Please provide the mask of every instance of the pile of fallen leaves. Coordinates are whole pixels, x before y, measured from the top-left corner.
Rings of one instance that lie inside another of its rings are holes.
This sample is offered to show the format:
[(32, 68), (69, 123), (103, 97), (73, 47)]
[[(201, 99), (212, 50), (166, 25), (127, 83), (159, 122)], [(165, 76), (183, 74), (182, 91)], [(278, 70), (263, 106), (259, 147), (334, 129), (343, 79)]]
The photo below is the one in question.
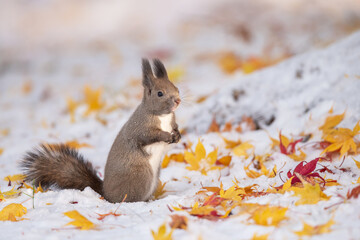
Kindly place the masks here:
[[(182, 143), (182, 149), (178, 148), (178, 152), (166, 155), (162, 163), (162, 168), (174, 166), (190, 171), (195, 171), (206, 178), (210, 173), (231, 169), (235, 161), (241, 161), (246, 179), (272, 179), (274, 184), (264, 188), (255, 183), (244, 187), (241, 181), (234, 177), (231, 185), (224, 186), (220, 176), (218, 185), (204, 186), (194, 195), (193, 203), (188, 205), (174, 205), (168, 206), (170, 213), (171, 220), (161, 225), (157, 231), (150, 231), (154, 239), (171, 239), (174, 231), (187, 231), (188, 225), (200, 218), (206, 221), (227, 221), (227, 219), (242, 216), (243, 223), (264, 226), (271, 226), (275, 228), (285, 226), (291, 219), (289, 214), (295, 207), (303, 205), (313, 205), (328, 201), (335, 196), (323, 193), (328, 188), (334, 186), (343, 187), (336, 180), (327, 178), (327, 174), (334, 177), (348, 170), (341, 167), (344, 161), (351, 161), (360, 169), (360, 162), (353, 158), (357, 156), (360, 145), (358, 137), (360, 130), (360, 121), (352, 129), (337, 127), (345, 117), (345, 113), (337, 115), (331, 115), (327, 117), (316, 133), (309, 133), (292, 137), (286, 136), (280, 132), (276, 137), (269, 136), (270, 145), (267, 152), (261, 155), (256, 154), (255, 144), (249, 141), (227, 139), (223, 134), (229, 132), (235, 132), (239, 134), (245, 129), (234, 128), (229, 123), (223, 128), (215, 126), (216, 122), (212, 124), (210, 134), (218, 134), (224, 144), (206, 149), (200, 138), (195, 145), (191, 142)], [(23, 182), (24, 176), (20, 175), (12, 175), (4, 178), (11, 190), (0, 192), (0, 201), (4, 201), (0, 216), (0, 221), (14, 221), (31, 220), (24, 217), (28, 210), (20, 203), (5, 204), (8, 199), (15, 199), (22, 194), (28, 195), (29, 199), (35, 199), (37, 192), (43, 192), (41, 186), (36, 187)], [(303, 221), (303, 229), (294, 229), (293, 233), (301, 237), (329, 233), (336, 222), (331, 216), (327, 222), (315, 226)], [(72, 225), (82, 230), (101, 229), (101, 224), (94, 224), (92, 220), (73, 209), (63, 214), (73, 220), (66, 225)], [(295, 199), (286, 206), (256, 203), (252, 200), (269, 195), (282, 195)], [(355, 199), (360, 195), (360, 186), (355, 186), (348, 190), (346, 196), (337, 195), (343, 200), (326, 208), (334, 212), (334, 207)], [(86, 100), (89, 104), (89, 108), (86, 114), (97, 108), (102, 107), (99, 98), (100, 92), (94, 92), (88, 89)], [(166, 197), (167, 193), (167, 182), (160, 183), (154, 195), (154, 200)], [(97, 220), (101, 221), (108, 216), (121, 217), (121, 208), (108, 213), (99, 214)], [(74, 140), (63, 143), (73, 148), (92, 147), (88, 144)], [(282, 166), (277, 166), (276, 159), (279, 154), (287, 158), (287, 162)], [(266, 234), (260, 235), (255, 233), (252, 239), (267, 239), (271, 231)], [(319, 152), (316, 158), (306, 161), (309, 152)], [(320, 136), (320, 141), (313, 140), (316, 135)], [(251, 119), (247, 118), (246, 123), (251, 125)], [(360, 183), (359, 177), (353, 184)], [(288, 169), (285, 175), (283, 169)]]

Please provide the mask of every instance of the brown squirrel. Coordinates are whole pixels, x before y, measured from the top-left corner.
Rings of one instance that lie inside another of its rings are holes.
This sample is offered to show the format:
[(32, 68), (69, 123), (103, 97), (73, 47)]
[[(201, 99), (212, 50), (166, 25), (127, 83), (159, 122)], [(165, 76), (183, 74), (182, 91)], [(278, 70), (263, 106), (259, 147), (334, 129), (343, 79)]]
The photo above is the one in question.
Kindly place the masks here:
[(82, 190), (88, 186), (101, 195), (109, 202), (120, 202), (124, 200), (128, 202), (149, 200), (157, 187), (159, 179), (160, 163), (168, 145), (179, 141), (181, 137), (175, 119), (174, 111), (180, 103), (179, 90), (169, 79), (165, 67), (159, 59), (153, 59), (154, 73), (147, 59), (142, 59), (142, 66), (143, 77), (142, 82), (144, 89), (142, 101), (130, 118), (124, 125), (118, 134), (110, 150), (105, 168), (104, 182), (99, 178), (91, 163), (87, 161), (74, 149), (62, 144), (56, 145), (41, 145), (39, 149), (27, 153), (21, 163), (21, 167), (24, 171), (25, 180), (44, 187), (56, 186), (61, 189), (77, 189)]

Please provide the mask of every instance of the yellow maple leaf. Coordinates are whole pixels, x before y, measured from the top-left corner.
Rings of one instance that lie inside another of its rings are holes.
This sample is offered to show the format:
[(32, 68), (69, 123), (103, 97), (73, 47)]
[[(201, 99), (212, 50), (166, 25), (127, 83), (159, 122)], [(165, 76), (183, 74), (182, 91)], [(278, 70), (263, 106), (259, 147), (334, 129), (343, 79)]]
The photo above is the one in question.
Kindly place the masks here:
[(192, 207), (192, 208), (189, 212), (189, 214), (194, 215), (209, 215), (213, 210), (214, 212), (215, 208), (209, 205), (201, 206), (200, 207), (198, 202), (196, 202)]
[(251, 240), (267, 240), (269, 235), (271, 234), (267, 234), (259, 235), (255, 233), (253, 234), (255, 235), (253, 235)]
[(230, 74), (231, 74), (241, 67), (241, 59), (232, 52), (227, 52), (223, 54), (222, 55), (219, 60), (218, 63), (220, 67), (225, 73)]
[(297, 150), (301, 153), (298, 155), (295, 153), (288, 155), (289, 157), (296, 161), (304, 161), (307, 155), (300, 149)]
[(246, 193), (243, 189), (239, 188), (238, 189), (236, 185), (234, 185), (225, 191), (221, 183), (221, 188), (219, 194), (220, 197), (224, 199), (240, 202), (242, 199), (243, 198), (239, 195), (246, 194)]
[(255, 156), (255, 160), (259, 163), (260, 167), (260, 172), (259, 172), (249, 169), (249, 167), (251, 164), (251, 162), (248, 166), (244, 166), (244, 169), (247, 176), (251, 178), (257, 178), (263, 175), (269, 178), (273, 178), (275, 177), (277, 172), (277, 168), (275, 164), (273, 168), (271, 171), (268, 170), (264, 164), (265, 159), (270, 155), (267, 154), (265, 155), (259, 155)]
[(4, 207), (0, 212), (0, 221), (18, 221), (25, 220), (20, 218), (21, 217), (28, 212), (27, 211), (27, 210), (23, 205), (15, 203), (13, 203)]
[(75, 121), (75, 112), (79, 104), (79, 103), (73, 100), (72, 98), (68, 97), (67, 100), (67, 108), (71, 118), (71, 122), (74, 123)]
[(69, 141), (65, 142), (65, 146), (66, 145), (71, 148), (77, 149), (85, 147), (91, 148), (92, 146), (86, 143), (80, 143), (76, 140), (71, 140), (73, 141)]
[(341, 158), (346, 154), (352, 153), (357, 154), (357, 145), (354, 140), (354, 137), (360, 133), (360, 122), (359, 120), (353, 129), (353, 130), (346, 128), (329, 129), (323, 137), (323, 139), (328, 142), (331, 143), (327, 148), (325, 148), (321, 154), (323, 154), (327, 152), (332, 152), (340, 150), (340, 158)]
[(252, 73), (252, 72), (262, 68), (266, 66), (271, 64), (271, 62), (266, 62), (260, 58), (252, 57), (243, 62), (242, 67), (242, 71), (246, 74)]
[(152, 230), (151, 229), (152, 236), (154, 240), (172, 240), (172, 237), (173, 229), (169, 232), (167, 232), (166, 225), (165, 223), (163, 224), (159, 227), (157, 232), (155, 232)]
[(0, 135), (4, 136), (8, 136), (10, 132), (10, 129), (6, 128), (7, 129), (0, 129)]
[(87, 104), (88, 108), (84, 115), (86, 116), (90, 114), (91, 112), (96, 111), (97, 111), (103, 108), (105, 104), (103, 102), (101, 99), (102, 90), (101, 88), (97, 89), (93, 89), (89, 86), (85, 86), (84, 91), (84, 102)]
[(166, 155), (163, 160), (161, 166), (162, 168), (166, 168), (170, 162), (171, 161), (181, 162), (185, 162), (184, 155), (185, 154), (179, 153), (176, 154)]
[(15, 185), (11, 190), (3, 192), (0, 191), (0, 201), (6, 199), (14, 198), (19, 196), (21, 192), (20, 191), (15, 189)]
[[(36, 193), (40, 192), (44, 192), (44, 190), (43, 190), (41, 185), (39, 182), (39, 186), (36, 188), (35, 188), (34, 192)], [(30, 189), (34, 189), (34, 186), (31, 186), (24, 182), (23, 184), (25, 188)]]
[(276, 226), (282, 221), (286, 219), (285, 215), (288, 209), (289, 208), (285, 208), (273, 206), (262, 206), (253, 213), (253, 218), (256, 224), (267, 226)]
[(254, 146), (248, 142), (244, 142), (234, 148), (233, 149), (233, 153), (237, 156), (244, 156), (246, 158), (249, 156), (248, 151), (249, 150), (251, 149), (254, 150)]
[(342, 114), (332, 116), (328, 116), (325, 120), (324, 124), (318, 128), (322, 131), (325, 133), (332, 129), (336, 126), (344, 119), (345, 113), (345, 112)]
[(241, 144), (241, 141), (239, 140), (235, 141), (231, 140), (229, 140), (223, 137), (222, 139), (224, 140), (225, 144), (225, 148), (228, 149), (232, 149)]
[(216, 161), (225, 166), (229, 166), (231, 162), (232, 158), (232, 156), (224, 156), (222, 157)]
[(184, 76), (185, 72), (184, 68), (183, 68), (179, 66), (171, 68), (168, 71), (168, 76), (169, 80), (175, 83), (179, 82), (180, 78)]
[(292, 177), (286, 181), (283, 185), (282, 188), (277, 190), (277, 189), (270, 188), (265, 192), (275, 193), (279, 193), (283, 194), (287, 191), (291, 190), (292, 183), (292, 179), (295, 177)]
[(18, 182), (18, 183), (23, 181), (25, 177), (23, 174), (17, 174), (13, 175), (10, 175), (5, 177), (4, 179), (5, 181)]
[(4, 149), (2, 148), (0, 148), (0, 155), (3, 153)]
[(76, 210), (72, 210), (74, 211), (69, 211), (64, 213), (64, 215), (72, 219), (74, 219), (74, 221), (72, 221), (66, 224), (65, 226), (70, 225), (76, 226), (82, 230), (88, 230), (94, 228), (95, 226), (94, 224), (82, 215)]
[(156, 190), (155, 191), (153, 195), (154, 199), (159, 199), (159, 197), (160, 197), (167, 191), (165, 190), (164, 189), (164, 188), (167, 183), (167, 182), (162, 183), (160, 180)]
[(206, 151), (203, 145), (199, 139), (198, 143), (195, 148), (195, 153), (185, 151), (184, 158), (187, 163), (191, 166), (187, 166), (186, 169), (200, 171), (203, 175), (207, 175), (207, 172), (211, 170), (217, 169), (221, 169), (221, 167), (215, 166), (217, 158), (217, 149), (211, 152), (207, 155), (206, 156)]
[(315, 204), (322, 200), (326, 201), (330, 199), (330, 197), (323, 193), (318, 183), (314, 185), (309, 184), (305, 182), (303, 182), (304, 186), (303, 188), (295, 187), (291, 187), (290, 189), (294, 192), (296, 196), (300, 197), (300, 199), (294, 204), (296, 205), (311, 204)]
[(309, 236), (316, 235), (320, 234), (327, 233), (331, 232), (330, 227), (335, 223), (333, 219), (330, 219), (327, 223), (320, 225), (312, 226), (304, 222), (303, 229), (302, 231), (298, 231), (294, 233), (298, 235), (299, 236)]
[(360, 162), (356, 160), (353, 158), (353, 160), (355, 163), (358, 169), (360, 169)]

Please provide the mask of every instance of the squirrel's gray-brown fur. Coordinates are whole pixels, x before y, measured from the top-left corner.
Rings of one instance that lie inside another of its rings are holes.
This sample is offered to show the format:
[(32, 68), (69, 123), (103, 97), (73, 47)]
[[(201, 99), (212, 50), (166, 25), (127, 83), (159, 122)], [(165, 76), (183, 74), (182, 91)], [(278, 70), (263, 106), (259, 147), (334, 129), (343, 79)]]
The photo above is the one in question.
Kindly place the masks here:
[(154, 60), (154, 74), (147, 59), (143, 59), (142, 64), (144, 95), (141, 103), (119, 132), (110, 150), (105, 168), (104, 182), (98, 177), (91, 163), (87, 161), (75, 150), (63, 145), (41, 145), (39, 149), (28, 153), (22, 161), (21, 166), (26, 176), (26, 181), (33, 181), (36, 185), (40, 184), (46, 188), (53, 186), (63, 189), (67, 188), (83, 190), (87, 185), (103, 196), (107, 200), (111, 202), (120, 202), (126, 197), (125, 201), (131, 202), (136, 201), (146, 201), (151, 197), (157, 186), (161, 160), (166, 150), (167, 145), (178, 142), (181, 137), (175, 119), (174, 111), (180, 102), (178, 89), (169, 81), (165, 67), (158, 58)]

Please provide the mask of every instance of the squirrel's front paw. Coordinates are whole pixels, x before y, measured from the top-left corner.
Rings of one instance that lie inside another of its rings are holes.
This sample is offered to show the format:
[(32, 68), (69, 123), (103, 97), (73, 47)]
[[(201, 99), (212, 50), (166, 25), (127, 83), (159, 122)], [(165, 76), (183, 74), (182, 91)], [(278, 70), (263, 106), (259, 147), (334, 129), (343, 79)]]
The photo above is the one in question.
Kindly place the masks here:
[(171, 133), (172, 135), (172, 143), (178, 143), (181, 138), (181, 134), (180, 133), (177, 129), (175, 130)]

